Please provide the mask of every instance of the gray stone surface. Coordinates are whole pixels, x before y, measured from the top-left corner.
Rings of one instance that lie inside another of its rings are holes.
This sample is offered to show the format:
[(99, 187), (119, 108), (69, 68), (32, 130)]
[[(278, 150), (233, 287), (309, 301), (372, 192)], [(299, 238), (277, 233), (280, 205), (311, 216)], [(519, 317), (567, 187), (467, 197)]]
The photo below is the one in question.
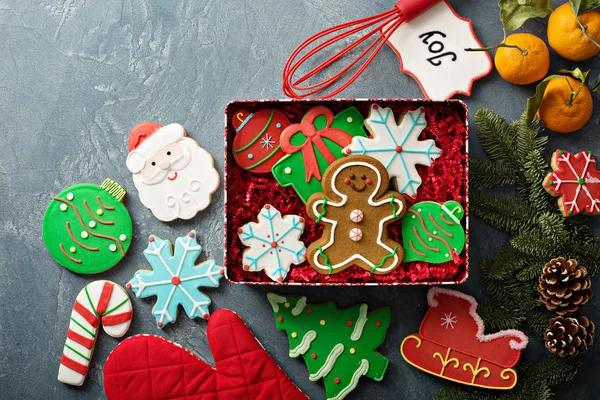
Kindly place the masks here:
[[(0, 398), (9, 399), (61, 399), (104, 398), (102, 387), (102, 364), (118, 341), (102, 334), (97, 345), (89, 378), (82, 388), (72, 388), (55, 380), (72, 304), (79, 289), (95, 278), (111, 279), (124, 285), (137, 269), (148, 266), (142, 254), (147, 236), (152, 233), (171, 239), (197, 228), (206, 257), (222, 260), (222, 190), (214, 197), (212, 206), (190, 222), (160, 223), (141, 204), (125, 165), (127, 136), (130, 128), (140, 121), (179, 122), (215, 157), (217, 167), (223, 168), (223, 108), (232, 99), (281, 98), (281, 72), (288, 54), (304, 38), (333, 24), (384, 11), (394, 5), (392, 0), (352, 1), (330, 0), (169, 0), (0, 0), (0, 186), (3, 194), (0, 211)], [(101, 182), (107, 176), (127, 188), (126, 203), (134, 221), (135, 239), (127, 256), (117, 267), (96, 277), (76, 275), (53, 263), (41, 239), (41, 218), (52, 195), (66, 187), (80, 182)], [(390, 358), (390, 369), (380, 384), (364, 378), (352, 398), (426, 399), (449, 383), (417, 371), (402, 360), (398, 349), (403, 336), (416, 331), (426, 309), (425, 287), (337, 288), (289, 288), (280, 292), (306, 294), (315, 302), (336, 298), (342, 307), (366, 300), (372, 308), (388, 304), (393, 307), (393, 322), (381, 351)], [(305, 392), (316, 399), (325, 395), (321, 384), (309, 382), (304, 362), (289, 358), (286, 335), (275, 330), (265, 288), (224, 284), (219, 290), (210, 290), (214, 309), (225, 307), (239, 312), (274, 358)], [(398, 72), (398, 59), (387, 46), (355, 85), (342, 94), (346, 97), (421, 97), (421, 92), (413, 79)], [(178, 323), (159, 332), (151, 315), (152, 300), (135, 300), (135, 318), (129, 334), (158, 333), (189, 348), (205, 360), (212, 360), (205, 336), (206, 321), (192, 321), (182, 315)], [(518, 118), (533, 87), (517, 87), (504, 82), (495, 71), (475, 85), (473, 96), (464, 99), (473, 113), (477, 107), (488, 106), (510, 120)], [(476, 31), (485, 44), (497, 43), (503, 37), (495, 0), (451, 0), (460, 15), (474, 19)], [(460, 288), (482, 299), (476, 267), (482, 256), (492, 256), (508, 238), (472, 218), (470, 280)], [(584, 366), (574, 382), (556, 389), (557, 398), (592, 398), (599, 387), (594, 366), (600, 361), (598, 346), (583, 358)], [(550, 134), (550, 147), (600, 152), (598, 99), (592, 121), (580, 132), (566, 135)], [(545, 20), (529, 21), (523, 29), (545, 37)], [(533, 359), (546, 355), (541, 343), (534, 343), (526, 352)], [(576, 66), (552, 54), (551, 70)], [(600, 69), (599, 56), (577, 65), (584, 69)], [(471, 130), (471, 152), (475, 157), (483, 154)], [(600, 323), (596, 298), (586, 311)]]

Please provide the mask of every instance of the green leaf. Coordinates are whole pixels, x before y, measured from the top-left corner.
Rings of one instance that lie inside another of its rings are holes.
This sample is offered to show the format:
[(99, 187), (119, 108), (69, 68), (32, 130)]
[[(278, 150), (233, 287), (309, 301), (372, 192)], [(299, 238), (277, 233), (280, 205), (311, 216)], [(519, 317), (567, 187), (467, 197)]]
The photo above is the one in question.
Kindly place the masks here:
[(569, 0), (570, 5), (572, 9), (576, 16), (578, 16), (586, 12), (594, 9), (600, 7), (600, 0)]
[(500, 11), (500, 19), (506, 30), (513, 31), (522, 26), (524, 22), (531, 18), (545, 17), (552, 12), (552, 0), (500, 0), (498, 4)]
[[(590, 71), (584, 72), (577, 68), (571, 71), (562, 69), (558, 71), (558, 73), (547, 77), (536, 86), (536, 94), (527, 100), (526, 114), (525, 119), (527, 123), (531, 123), (541, 104), (545, 91), (550, 80), (570, 75), (584, 83), (584, 85)], [(577, 90), (577, 87), (572, 89)]]
[(600, 75), (598, 75), (598, 76), (594, 84), (594, 85), (591, 90), (592, 93), (599, 92), (600, 92)]

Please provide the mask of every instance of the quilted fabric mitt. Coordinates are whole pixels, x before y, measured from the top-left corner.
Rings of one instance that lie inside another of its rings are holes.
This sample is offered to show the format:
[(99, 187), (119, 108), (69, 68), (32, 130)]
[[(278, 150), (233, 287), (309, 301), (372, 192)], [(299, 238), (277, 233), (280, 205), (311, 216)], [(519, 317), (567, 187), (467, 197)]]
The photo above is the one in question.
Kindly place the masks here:
[(223, 400), (227, 399), (248, 400), (260, 399), (281, 400), (304, 400), (308, 399), (263, 348), (240, 317), (232, 311), (221, 309), (213, 314), (208, 322), (207, 335), (215, 362), (216, 369), (209, 365), (183, 347), (158, 336), (150, 335), (136, 335), (125, 340), (118, 345), (109, 356), (104, 367), (104, 389), (109, 400), (129, 399), (160, 400), (175, 399), (202, 400)]

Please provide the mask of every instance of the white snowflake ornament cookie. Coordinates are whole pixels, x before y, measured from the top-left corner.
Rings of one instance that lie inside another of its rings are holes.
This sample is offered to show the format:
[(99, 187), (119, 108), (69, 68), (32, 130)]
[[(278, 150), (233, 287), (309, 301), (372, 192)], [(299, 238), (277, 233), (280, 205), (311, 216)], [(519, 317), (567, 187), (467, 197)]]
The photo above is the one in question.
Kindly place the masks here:
[(297, 265), (305, 261), (306, 249), (304, 243), (299, 240), (304, 228), (304, 218), (294, 215), (287, 215), (282, 217), (280, 212), (273, 206), (266, 204), (261, 210), (258, 216), (258, 223), (251, 222), (238, 229), (238, 234), (242, 243), (248, 247), (243, 254), (243, 270), (256, 272), (263, 270), (274, 281), (281, 283), (286, 277), (292, 264)]
[(143, 253), (154, 270), (140, 270), (136, 272), (132, 280), (127, 283), (126, 287), (134, 292), (138, 298), (156, 296), (157, 300), (152, 312), (156, 319), (157, 325), (160, 328), (176, 319), (178, 306), (181, 304), (190, 318), (200, 317), (205, 319), (209, 317), (208, 307), (212, 302), (204, 293), (200, 291), (198, 287), (219, 287), (219, 281), (224, 275), (224, 268), (215, 264), (215, 260), (207, 260), (196, 265), (195, 263), (202, 250), (196, 239), (196, 231), (192, 230), (188, 235), (176, 239), (173, 253), (173, 248), (169, 240), (163, 240), (153, 235), (148, 238), (148, 247)]
[(369, 116), (365, 123), (372, 136), (371, 138), (354, 137), (350, 145), (342, 150), (347, 155), (354, 154), (367, 155), (375, 158), (386, 167), (393, 185), (399, 192), (415, 197), (422, 180), (416, 168), (416, 164), (430, 166), (434, 160), (441, 156), (441, 151), (432, 139), (417, 140), (427, 125), (422, 108), (409, 112), (402, 116), (400, 122), (396, 123), (393, 112), (390, 108), (384, 108), (372, 103)]

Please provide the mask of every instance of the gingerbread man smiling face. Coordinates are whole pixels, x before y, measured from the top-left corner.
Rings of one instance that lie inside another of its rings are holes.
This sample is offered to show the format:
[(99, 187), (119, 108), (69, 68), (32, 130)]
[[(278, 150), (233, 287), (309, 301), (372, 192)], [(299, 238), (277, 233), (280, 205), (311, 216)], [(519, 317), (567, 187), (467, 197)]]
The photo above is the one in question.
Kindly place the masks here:
[(323, 192), (314, 194), (307, 204), (308, 214), (317, 222), (324, 225), (323, 237), (311, 244), (307, 252), (307, 259), (317, 271), (326, 274), (339, 272), (353, 265), (357, 265), (375, 274), (388, 274), (401, 263), (403, 256), (402, 246), (388, 237), (387, 228), (389, 224), (400, 220), (406, 209), (406, 204), (402, 195), (394, 191), (388, 191), (389, 179), (387, 171), (383, 165), (374, 158), (358, 155), (343, 158), (332, 163), (323, 176)]

